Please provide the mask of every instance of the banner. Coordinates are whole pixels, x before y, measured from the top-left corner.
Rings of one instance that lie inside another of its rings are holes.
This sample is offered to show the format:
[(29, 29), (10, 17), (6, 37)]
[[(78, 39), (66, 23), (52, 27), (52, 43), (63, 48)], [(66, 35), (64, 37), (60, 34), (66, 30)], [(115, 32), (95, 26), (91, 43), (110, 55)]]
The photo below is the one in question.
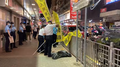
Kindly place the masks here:
[(62, 31), (60, 23), (58, 14), (57, 13), (53, 11), (53, 16), (52, 21), (56, 21), (54, 22), (59, 25), (57, 33), (57, 37), (56, 42), (61, 42), (62, 40)]
[[(70, 32), (66, 35), (68, 36), (63, 36), (63, 41), (66, 46), (68, 46), (68, 45), (71, 40), (72, 36), (75, 36), (76, 38), (76, 31), (72, 31), (74, 32)], [(78, 30), (78, 37), (81, 38), (82, 36), (81, 32)]]
[(51, 16), (48, 8), (46, 2), (46, 0), (35, 0), (35, 1), (38, 5), (44, 16), (47, 22), (51, 20)]
[[(59, 25), (57, 33), (57, 38), (56, 42), (61, 42), (62, 40), (67, 47), (68, 45), (71, 40), (72, 36), (75, 36), (76, 38), (76, 31), (70, 32), (66, 35), (67, 36), (62, 35), (62, 31), (61, 26), (59, 21), (59, 17), (57, 13), (53, 11), (53, 14), (52, 21), (55, 21), (56, 24), (60, 24)], [(80, 31), (78, 29), (78, 36), (80, 39), (82, 35)], [(53, 18), (54, 18), (54, 19), (53, 20)]]
[[(82, 36), (82, 35), (80, 31), (79, 29), (78, 32), (78, 37), (81, 38)], [(76, 31), (74, 31), (73, 33), (74, 34), (72, 35), (76, 37)]]
[(70, 19), (77, 19), (77, 15), (76, 10), (74, 13), (73, 10), (73, 0), (70, 0)]

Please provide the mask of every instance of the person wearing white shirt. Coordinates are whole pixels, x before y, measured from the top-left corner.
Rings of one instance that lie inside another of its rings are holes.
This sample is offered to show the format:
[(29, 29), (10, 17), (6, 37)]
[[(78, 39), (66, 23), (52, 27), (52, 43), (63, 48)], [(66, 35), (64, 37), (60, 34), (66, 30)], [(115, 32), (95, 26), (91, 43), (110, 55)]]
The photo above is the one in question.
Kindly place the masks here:
[(46, 41), (45, 50), (44, 54), (45, 56), (48, 55), (48, 57), (51, 57), (51, 51), (53, 40), (53, 28), (59, 25), (53, 24), (52, 25), (52, 21), (49, 21), (47, 26), (45, 28)]
[[(42, 26), (42, 28), (39, 30), (38, 41), (39, 41), (38, 49), (39, 48), (37, 52), (40, 52), (44, 50), (44, 47), (43, 46), (41, 46), (44, 41), (44, 34), (45, 34), (45, 30), (44, 30), (45, 25)], [(40, 46), (41, 46), (41, 47)], [(40, 47), (40, 48), (39, 47)]]

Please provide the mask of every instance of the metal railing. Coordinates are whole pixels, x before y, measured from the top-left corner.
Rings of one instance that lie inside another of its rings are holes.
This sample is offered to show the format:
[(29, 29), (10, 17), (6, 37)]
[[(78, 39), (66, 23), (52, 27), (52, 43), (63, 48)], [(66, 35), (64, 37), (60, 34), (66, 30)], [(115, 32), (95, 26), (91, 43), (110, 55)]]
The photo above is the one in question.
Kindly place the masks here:
[[(107, 45), (95, 42), (88, 40), (87, 39), (86, 50), (86, 66), (89, 67), (120, 67), (120, 49), (116, 48), (114, 48), (114, 45), (112, 41), (110, 45)], [(84, 46), (83, 42), (84, 44), (84, 39), (80, 39), (79, 37), (78, 41), (79, 40), (78, 44), (79, 42), (78, 51), (74, 50), (78, 48), (76, 48), (76, 42), (75, 44), (76, 40), (76, 37), (73, 37), (68, 47), (66, 47), (70, 52), (71, 53), (77, 58), (81, 61), (80, 62), (84, 63)], [(78, 56), (79, 57), (76, 56), (77, 54)]]

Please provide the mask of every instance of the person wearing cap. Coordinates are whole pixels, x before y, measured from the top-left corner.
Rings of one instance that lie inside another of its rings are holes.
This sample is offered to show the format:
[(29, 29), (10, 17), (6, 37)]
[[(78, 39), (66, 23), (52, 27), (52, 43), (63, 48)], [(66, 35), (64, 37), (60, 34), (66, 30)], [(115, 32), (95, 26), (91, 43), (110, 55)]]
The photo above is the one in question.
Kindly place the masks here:
[(59, 25), (53, 24), (52, 25), (52, 21), (49, 21), (47, 26), (45, 28), (46, 41), (45, 50), (44, 54), (45, 56), (48, 55), (48, 57), (51, 57), (51, 51), (53, 40), (53, 28)]
[(19, 45), (23, 45), (22, 41), (23, 43), (23, 29), (24, 31), (22, 23), (20, 23), (19, 32)]
[[(44, 42), (45, 38), (44, 34), (45, 36), (45, 28), (44, 30), (45, 26), (46, 25), (42, 25), (41, 30), (40, 28), (38, 38), (39, 44), (38, 48), (39, 48), (37, 52), (41, 52), (44, 51), (44, 45), (42, 45)], [(41, 46), (41, 47), (40, 48), (40, 46)]]
[(16, 28), (13, 22), (11, 22), (11, 36), (13, 36), (14, 42), (15, 43), (11, 44), (11, 50), (13, 48), (17, 48), (15, 44), (16, 38), (16, 33), (15, 35), (16, 29)]
[(11, 52), (9, 48), (10, 43), (9, 38), (10, 36), (11, 38), (11, 33), (10, 35), (11, 32), (10, 27), (11, 25), (9, 21), (6, 22), (5, 33), (4, 34), (6, 39), (5, 48), (6, 53), (7, 52)]

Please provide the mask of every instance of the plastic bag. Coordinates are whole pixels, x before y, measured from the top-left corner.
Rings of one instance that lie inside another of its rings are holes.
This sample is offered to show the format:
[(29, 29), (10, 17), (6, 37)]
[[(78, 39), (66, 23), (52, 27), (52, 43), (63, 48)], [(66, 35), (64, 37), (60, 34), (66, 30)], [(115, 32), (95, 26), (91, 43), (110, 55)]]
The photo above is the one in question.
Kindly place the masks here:
[(66, 51), (58, 51), (57, 53), (53, 53), (52, 55), (52, 59), (56, 59), (64, 57), (72, 57), (72, 55)]

